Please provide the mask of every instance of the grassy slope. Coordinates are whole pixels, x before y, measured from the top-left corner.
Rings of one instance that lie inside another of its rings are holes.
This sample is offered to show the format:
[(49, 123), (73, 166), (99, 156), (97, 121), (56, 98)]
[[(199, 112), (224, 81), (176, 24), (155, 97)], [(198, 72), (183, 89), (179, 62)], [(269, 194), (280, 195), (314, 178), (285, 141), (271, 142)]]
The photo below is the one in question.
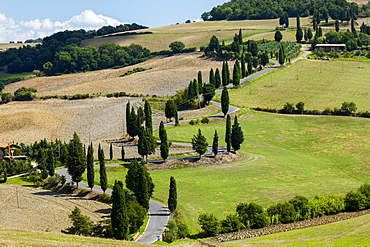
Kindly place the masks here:
[(142, 244), (138, 244), (133, 242), (123, 241), (108, 239), (88, 237), (79, 236), (75, 235), (57, 234), (51, 233), (41, 233), (21, 231), (0, 229), (0, 244), (3, 246), (63, 246), (67, 247), (84, 246), (98, 247), (99, 246), (143, 246)]
[(323, 110), (327, 107), (333, 108), (335, 107), (340, 108), (344, 101), (351, 102), (355, 102), (359, 111), (363, 111), (370, 110), (370, 101), (368, 100), (370, 96), (369, 87), (370, 74), (368, 72), (370, 69), (370, 63), (366, 62), (350, 61), (312, 61), (302, 60), (278, 71), (262, 77), (251, 84), (251, 95), (249, 86), (245, 85), (243, 89), (230, 92), (230, 96), (232, 103), (239, 106), (256, 107), (268, 107), (281, 109), (286, 102), (290, 102), (295, 104), (300, 101), (305, 102), (305, 109), (312, 109)]
[[(153, 34), (133, 35), (98, 38), (84, 41), (84, 45), (98, 46), (103, 43), (112, 42), (121, 45), (129, 45), (133, 43), (142, 45), (148, 48), (152, 51), (169, 50), (169, 44), (174, 41), (181, 41), (188, 47), (197, 47), (204, 46), (209, 43), (210, 38), (215, 35), (222, 41), (228, 42), (231, 41), (235, 33), (238, 33), (240, 28), (243, 30), (243, 34), (246, 39), (253, 38), (255, 37), (251, 35), (259, 35), (257, 39), (268, 38), (273, 39), (274, 30), (278, 25), (278, 19), (272, 19), (268, 20), (256, 20), (234, 21), (200, 22), (185, 24), (181, 24), (142, 30), (144, 32), (150, 31)], [(294, 32), (290, 31), (283, 31), (284, 40), (295, 40)], [(301, 18), (302, 26), (309, 24), (309, 18)], [(295, 25), (295, 19), (291, 18), (292, 25)], [(284, 33), (288, 33), (285, 38)], [(259, 34), (262, 32), (268, 32), (266, 33)]]
[(223, 243), (223, 246), (299, 246), (310, 246), (314, 245), (325, 246), (368, 246), (370, 243), (369, 235), (370, 231), (370, 215), (363, 216), (348, 220), (310, 228), (281, 233), (255, 238), (237, 241), (234, 241)]

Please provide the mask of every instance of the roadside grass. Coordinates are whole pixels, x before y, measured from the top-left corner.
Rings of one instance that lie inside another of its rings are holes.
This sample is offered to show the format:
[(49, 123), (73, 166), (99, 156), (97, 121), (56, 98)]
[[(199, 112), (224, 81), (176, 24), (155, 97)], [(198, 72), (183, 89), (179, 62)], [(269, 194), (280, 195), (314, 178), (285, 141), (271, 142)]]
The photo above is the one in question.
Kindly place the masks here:
[(137, 243), (128, 241), (124, 241), (108, 239), (103, 238), (87, 237), (75, 235), (59, 234), (45, 232), (45, 233), (30, 232), (13, 230), (8, 230), (0, 229), (0, 244), (6, 246), (10, 245), (11, 246), (74, 246), (138, 246), (142, 246), (142, 244)]
[(229, 94), (232, 104), (244, 107), (267, 107), (281, 109), (286, 102), (290, 102), (295, 104), (301, 101), (305, 103), (305, 109), (313, 109), (323, 111), (326, 107), (335, 108), (340, 108), (343, 102), (354, 102), (357, 106), (359, 111), (370, 111), (370, 98), (369, 85), (370, 75), (368, 72), (370, 69), (370, 63), (366, 63), (358, 61), (344, 61), (340, 60), (328, 61), (323, 61), (315, 60), (313, 61), (301, 60), (282, 68), (269, 74), (258, 78), (251, 83), (251, 86), (243, 84), (239, 90), (230, 90)]
[(11, 184), (25, 186), (32, 187), (36, 187), (33, 182), (31, 182), (25, 181), (25, 177), (17, 177), (13, 178), (8, 178), (6, 183), (3, 184)]
[(370, 214), (347, 220), (333, 223), (325, 225), (291, 231), (254, 238), (235, 241), (226, 242), (221, 245), (226, 246), (247, 246), (251, 245), (256, 246), (310, 246), (314, 245), (327, 246), (368, 246), (370, 243), (369, 235), (370, 227)]
[[(152, 171), (151, 175), (155, 184), (154, 196), (160, 200), (167, 201), (169, 184), (169, 177), (174, 176), (177, 182), (178, 194), (178, 206), (188, 225), (193, 233), (200, 229), (197, 220), (198, 215), (205, 212), (212, 213), (219, 217), (223, 217), (227, 214), (235, 213), (235, 206), (242, 202), (254, 202), (266, 206), (273, 203), (286, 201), (297, 195), (303, 195), (311, 198), (316, 195), (343, 194), (350, 190), (356, 189), (362, 184), (368, 181), (369, 168), (368, 148), (370, 144), (370, 134), (367, 130), (370, 126), (369, 120), (361, 118), (313, 116), (292, 116), (278, 115), (260, 112), (251, 112), (239, 117), (246, 141), (242, 145), (241, 153), (245, 155), (244, 159), (226, 164), (172, 170)], [(170, 128), (166, 131), (169, 139), (189, 142), (199, 127), (207, 138), (209, 144), (211, 144), (214, 130), (218, 130), (219, 138), (219, 145), (224, 147), (224, 122), (205, 125)], [(109, 185), (113, 185), (115, 179), (125, 181), (126, 168), (121, 167), (114, 171), (108, 171)], [(250, 162), (257, 156), (258, 160)]]

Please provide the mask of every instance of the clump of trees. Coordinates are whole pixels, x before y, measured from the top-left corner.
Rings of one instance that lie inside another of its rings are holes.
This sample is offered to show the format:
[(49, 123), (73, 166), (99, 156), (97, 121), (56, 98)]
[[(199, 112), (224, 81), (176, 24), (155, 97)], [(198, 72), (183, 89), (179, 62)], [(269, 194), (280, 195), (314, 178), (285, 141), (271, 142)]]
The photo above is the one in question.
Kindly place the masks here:
[(286, 224), (310, 218), (320, 217), (320, 216), (337, 214), (341, 212), (351, 212), (363, 210), (370, 208), (370, 184), (364, 184), (355, 191), (350, 191), (343, 195), (336, 195), (322, 196), (318, 195), (311, 199), (298, 195), (288, 201), (269, 205), (266, 209), (255, 203), (239, 203), (236, 207), (236, 214), (227, 215), (225, 219), (220, 220), (212, 214), (204, 213), (199, 215), (198, 222), (202, 229), (205, 236), (213, 236), (222, 233), (234, 232), (243, 229), (255, 229), (262, 228), (268, 225), (281, 224)]
[(328, 107), (323, 110), (324, 111), (315, 110), (311, 110), (305, 109), (305, 105), (304, 102), (298, 102), (298, 103), (294, 105), (293, 103), (287, 102), (286, 102), (283, 107), (282, 109), (266, 108), (258, 107), (253, 109), (258, 111), (262, 111), (278, 113), (291, 114), (298, 114), (321, 115), (334, 115), (349, 116), (362, 117), (369, 118), (370, 116), (370, 112), (368, 111), (361, 112), (357, 112), (357, 107), (355, 103), (353, 102), (343, 102), (340, 108), (335, 108), (333, 109)]

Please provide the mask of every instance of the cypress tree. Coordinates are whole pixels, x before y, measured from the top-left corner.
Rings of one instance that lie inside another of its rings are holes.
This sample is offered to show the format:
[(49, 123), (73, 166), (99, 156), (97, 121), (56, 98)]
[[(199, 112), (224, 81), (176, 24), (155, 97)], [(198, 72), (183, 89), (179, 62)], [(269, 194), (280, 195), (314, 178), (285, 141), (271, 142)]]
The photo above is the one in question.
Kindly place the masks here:
[(200, 155), (199, 157), (200, 159), (202, 154), (203, 155), (207, 150), (208, 142), (207, 144), (206, 137), (203, 136), (200, 129), (198, 129), (198, 134), (193, 136), (192, 141), (192, 148)]
[(146, 129), (152, 133), (153, 128), (152, 119), (152, 113), (150, 105), (148, 101), (146, 99), (145, 101), (144, 109), (145, 117), (145, 125)]
[(149, 155), (154, 153), (155, 151), (156, 143), (152, 135), (152, 132), (149, 130), (142, 127), (139, 135), (138, 148), (138, 152), (143, 158), (144, 161), (144, 155), (146, 158), (146, 162), (148, 162), (148, 157)]
[(318, 28), (317, 37), (322, 37), (322, 30), (321, 26), (319, 27)]
[(300, 25), (300, 18), (298, 14), (297, 19), (297, 25), (296, 36), (296, 40), (298, 43), (302, 41), (303, 35), (303, 31)]
[(167, 141), (167, 135), (164, 125), (163, 121), (161, 121), (159, 128), (159, 135), (161, 142), (162, 143)]
[(222, 69), (221, 74), (222, 72), (222, 84), (223, 86), (227, 86), (228, 84), (227, 75), (225, 61), (223, 61)]
[(242, 53), (241, 58), (241, 77), (244, 78), (248, 75), (247, 74), (245, 62), (245, 57), (244, 53)]
[(231, 83), (230, 80), (231, 80), (230, 75), (230, 73), (229, 66), (227, 61), (225, 61), (226, 76), (227, 81), (227, 85)]
[(233, 72), (233, 84), (234, 86), (238, 86), (240, 83), (240, 67), (239, 60), (236, 60), (234, 65)]
[(177, 195), (176, 180), (171, 175), (170, 182), (169, 192), (168, 203), (168, 207), (171, 213), (172, 213), (176, 210), (177, 206)]
[(130, 164), (125, 178), (126, 188), (127, 188), (133, 192), (134, 192), (134, 194), (137, 189), (137, 184), (139, 172), (139, 164), (135, 158)]
[(215, 80), (215, 76), (213, 68), (211, 68), (210, 73), (209, 83), (215, 86), (216, 84)]
[(121, 159), (124, 160), (125, 158), (125, 153), (124, 146), (121, 146)]
[(199, 91), (198, 84), (196, 79), (194, 79), (193, 82), (193, 89), (195, 96), (198, 96), (199, 95)]
[(243, 45), (243, 40), (242, 31), (240, 28), (238, 38), (239, 44), (240, 46)]
[(104, 193), (105, 193), (106, 190), (108, 185), (106, 170), (105, 163), (105, 158), (104, 151), (101, 147), (100, 150), (99, 160), (100, 168), (99, 170), (100, 174), (100, 186)]
[(68, 172), (71, 176), (74, 183), (75, 181), (78, 188), (78, 184), (82, 179), (82, 175), (84, 172), (86, 168), (86, 156), (83, 149), (83, 145), (81, 142), (79, 137), (76, 132), (74, 132), (73, 137), (73, 139), (69, 141), (68, 148), (68, 154), (69, 152), (68, 161)]
[(133, 107), (132, 106), (130, 113), (130, 117), (128, 119), (128, 133), (131, 137), (135, 137), (138, 133), (138, 121), (137, 116)]
[(113, 147), (111, 142), (110, 145), (110, 160), (113, 160)]
[(94, 170), (94, 158), (93, 154), (94, 152), (92, 143), (90, 143), (89, 147), (88, 145), (87, 163), (87, 175), (88, 185), (91, 190), (94, 186), (94, 175), (95, 177)]
[(228, 92), (227, 87), (224, 87), (223, 92), (222, 90), (221, 101), (221, 105), (222, 111), (224, 115), (224, 117), (226, 116), (229, 109), (229, 96)]
[(227, 115), (226, 123), (225, 140), (225, 141), (227, 145), (227, 151), (230, 152), (231, 150), (231, 122), (230, 115)]
[(355, 27), (355, 22), (354, 18), (351, 18), (351, 31), (354, 35), (356, 38), (357, 34)]
[(126, 132), (127, 134), (131, 133), (131, 129), (130, 131), (131, 125), (130, 127), (131, 122), (130, 120), (131, 114), (130, 110), (131, 108), (130, 103), (129, 101), (126, 105)]
[(308, 40), (312, 39), (313, 35), (311, 28), (308, 28), (307, 32), (307, 36)]
[(253, 72), (253, 66), (252, 61), (249, 61), (247, 65), (248, 73), (248, 74), (252, 74)]
[(221, 79), (220, 72), (218, 68), (216, 68), (215, 77), (215, 87), (216, 89), (220, 87), (221, 85)]
[(238, 121), (236, 116), (235, 115), (234, 123), (232, 127), (231, 140), (231, 144), (235, 152), (240, 149), (240, 145), (243, 143), (244, 139), (243, 133), (240, 126), (239, 125)]
[(52, 149), (52, 147), (50, 147), (47, 152), (47, 167), (48, 173), (50, 176), (54, 176), (55, 172), (55, 160), (54, 153)]
[(160, 150), (161, 156), (165, 163), (169, 155), (169, 146), (167, 141), (161, 143)]
[(170, 120), (171, 122), (172, 118), (175, 118), (177, 113), (177, 108), (173, 100), (168, 100), (166, 103), (165, 110), (165, 114), (166, 118)]
[(218, 137), (219, 139), (218, 135), (217, 130), (215, 130), (214, 137), (213, 136), (212, 150), (214, 154), (215, 157), (218, 153)]
[(197, 80), (198, 78), (197, 82), (198, 80), (198, 92), (202, 92), (203, 83), (202, 76), (202, 72), (200, 71), (198, 71), (198, 75)]
[(279, 51), (279, 57), (278, 61), (281, 65), (285, 63), (285, 57), (284, 50), (283, 46), (280, 46)]
[(179, 126), (179, 120), (178, 116), (177, 107), (175, 107), (175, 111), (176, 109), (175, 114), (175, 126)]
[(143, 108), (140, 106), (137, 110), (137, 126), (139, 127), (144, 123), (145, 119), (145, 114)]
[(339, 20), (335, 20), (335, 31), (338, 32), (340, 31)]
[(129, 228), (128, 211), (127, 201), (126, 200), (128, 192), (126, 192), (128, 191), (123, 189), (123, 185), (121, 181), (116, 180), (113, 188), (112, 197), (112, 202), (111, 221), (113, 236), (116, 239), (123, 240), (127, 239), (128, 232)]
[(139, 205), (148, 210), (149, 208), (149, 199), (150, 201), (149, 192), (148, 183), (146, 175), (144, 171), (143, 172), (144, 166), (145, 165), (139, 165), (139, 169), (142, 170), (139, 172), (138, 181), (138, 188), (136, 192), (135, 193), (136, 199)]

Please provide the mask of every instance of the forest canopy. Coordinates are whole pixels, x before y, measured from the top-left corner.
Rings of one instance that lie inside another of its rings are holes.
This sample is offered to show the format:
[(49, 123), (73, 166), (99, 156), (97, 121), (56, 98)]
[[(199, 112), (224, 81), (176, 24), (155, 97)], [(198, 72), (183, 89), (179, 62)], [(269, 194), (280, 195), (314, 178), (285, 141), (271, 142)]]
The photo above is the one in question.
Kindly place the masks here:
[(350, 3), (345, 0), (266, 0), (262, 1), (258, 0), (232, 0), (214, 8), (209, 12), (202, 13), (202, 19), (206, 21), (209, 20), (235, 20), (258, 19), (271, 19), (278, 18), (286, 13), (287, 13), (289, 17), (295, 17), (298, 15), (302, 17), (312, 15), (318, 10), (323, 20), (327, 14), (333, 19), (344, 20), (349, 20), (352, 18), (357, 19), (360, 9), (356, 3)]

